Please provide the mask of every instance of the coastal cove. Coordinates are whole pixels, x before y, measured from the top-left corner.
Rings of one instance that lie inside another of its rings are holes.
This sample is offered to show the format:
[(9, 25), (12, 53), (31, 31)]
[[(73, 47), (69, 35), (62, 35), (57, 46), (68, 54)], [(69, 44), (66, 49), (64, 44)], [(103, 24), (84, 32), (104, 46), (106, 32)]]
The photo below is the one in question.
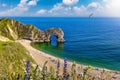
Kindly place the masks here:
[(71, 61), (76, 61), (76, 62), (88, 65), (90, 65), (105, 68), (113, 70), (120, 70), (120, 57), (119, 59), (120, 53), (120, 36), (119, 38), (120, 32), (120, 22), (119, 24), (120, 18), (43, 18), (33, 17), (29, 18), (25, 17), (15, 17), (12, 19), (15, 19), (21, 21), (22, 23), (35, 25), (36, 27), (40, 29), (45, 30), (51, 27), (55, 27), (56, 28), (61, 27), (65, 34), (65, 37), (64, 37), (66, 41), (64, 44), (60, 44), (56, 46), (51, 46), (51, 45), (47, 43), (35, 44), (36, 47), (43, 51), (55, 56), (63, 58), (67, 58)]

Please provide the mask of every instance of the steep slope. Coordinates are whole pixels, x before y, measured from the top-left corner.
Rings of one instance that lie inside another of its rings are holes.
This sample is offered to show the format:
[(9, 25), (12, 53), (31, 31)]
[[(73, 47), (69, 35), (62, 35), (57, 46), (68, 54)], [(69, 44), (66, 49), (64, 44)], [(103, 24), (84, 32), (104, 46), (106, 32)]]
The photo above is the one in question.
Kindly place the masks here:
[[(8, 80), (13, 80), (14, 77), (19, 74), (23, 74), (21, 75), (22, 79), (24, 77), (25, 69), (26, 61), (29, 60), (30, 60), (32, 64), (35, 64), (34, 60), (32, 59), (28, 52), (20, 43), (16, 42), (4, 42), (0, 41), (0, 80), (2, 80), (4, 77)], [(31, 68), (33, 71), (33, 68), (31, 64)], [(13, 77), (12, 79), (10, 78)]]
[(37, 63), (32, 59), (32, 58), (29, 53), (20, 43), (16, 42), (16, 40), (20, 38), (19, 35), (24, 34), (20, 32), (22, 32), (22, 28), (20, 28), (21, 25), (21, 27), (25, 25), (23, 24), (22, 24), (17, 21), (9, 19), (4, 18), (0, 20), (0, 63), (1, 61), (0, 66), (0, 80), (4, 80), (4, 78), (8, 80), (16, 80), (17, 75), (20, 74), (22, 80), (23, 80), (25, 74), (25, 70), (26, 62), (29, 60), (31, 63), (31, 69), (30, 67), (31, 71), (32, 71), (34, 67), (33, 65)]

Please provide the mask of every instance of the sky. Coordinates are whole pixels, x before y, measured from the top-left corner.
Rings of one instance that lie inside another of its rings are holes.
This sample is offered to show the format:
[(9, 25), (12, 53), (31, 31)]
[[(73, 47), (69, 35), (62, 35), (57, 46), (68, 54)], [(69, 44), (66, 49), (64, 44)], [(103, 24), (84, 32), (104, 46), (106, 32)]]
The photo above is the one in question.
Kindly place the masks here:
[(24, 16), (29, 17), (33, 16), (44, 17), (86, 17), (93, 13), (93, 16), (98, 17), (120, 17), (120, 0), (0, 0), (0, 16)]

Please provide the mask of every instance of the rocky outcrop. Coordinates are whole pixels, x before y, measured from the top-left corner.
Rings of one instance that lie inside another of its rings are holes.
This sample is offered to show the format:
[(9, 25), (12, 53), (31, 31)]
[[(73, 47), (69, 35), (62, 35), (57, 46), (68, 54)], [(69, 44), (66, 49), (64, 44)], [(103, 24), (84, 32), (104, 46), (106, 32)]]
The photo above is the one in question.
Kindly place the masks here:
[(55, 35), (56, 36), (58, 40), (56, 41), (60, 42), (64, 42), (65, 41), (64, 38), (64, 34), (62, 30), (63, 29), (57, 28), (51, 28), (44, 31), (37, 29), (35, 26), (31, 25), (26, 25), (19, 22), (18, 21), (6, 18), (2, 18), (0, 21), (0, 35), (6, 37), (11, 40), (26, 39), (32, 40), (34, 42), (50, 42), (50, 39), (51, 35)]
[(45, 41), (47, 42), (51, 41), (50, 40), (51, 35), (55, 35), (57, 37), (57, 41), (60, 42), (64, 42), (65, 41), (63, 37), (64, 37), (64, 34), (62, 30), (60, 29), (62, 28), (49, 28), (51, 29), (46, 29), (48, 30), (44, 31), (46, 35), (46, 37)]

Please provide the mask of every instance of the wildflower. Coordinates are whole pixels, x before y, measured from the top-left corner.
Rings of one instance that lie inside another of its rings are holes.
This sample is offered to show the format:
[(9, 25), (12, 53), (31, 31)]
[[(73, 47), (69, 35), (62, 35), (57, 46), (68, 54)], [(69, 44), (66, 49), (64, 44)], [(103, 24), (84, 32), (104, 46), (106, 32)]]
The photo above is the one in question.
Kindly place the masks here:
[(61, 68), (60, 67), (60, 62), (58, 58), (57, 69)]
[(30, 61), (28, 59), (26, 66), (26, 72), (29, 73), (30, 67)]
[(30, 61), (28, 59), (26, 66), (26, 73), (24, 79), (25, 80), (30, 80), (30, 72), (29, 74), (30, 66)]
[(67, 70), (67, 59), (65, 57), (64, 62), (64, 70), (63, 74), (66, 74)]
[(67, 65), (68, 67), (67, 62), (68, 61), (65, 57), (64, 61), (64, 65), (63, 76), (63, 80), (68, 80), (69, 76), (67, 74)]

